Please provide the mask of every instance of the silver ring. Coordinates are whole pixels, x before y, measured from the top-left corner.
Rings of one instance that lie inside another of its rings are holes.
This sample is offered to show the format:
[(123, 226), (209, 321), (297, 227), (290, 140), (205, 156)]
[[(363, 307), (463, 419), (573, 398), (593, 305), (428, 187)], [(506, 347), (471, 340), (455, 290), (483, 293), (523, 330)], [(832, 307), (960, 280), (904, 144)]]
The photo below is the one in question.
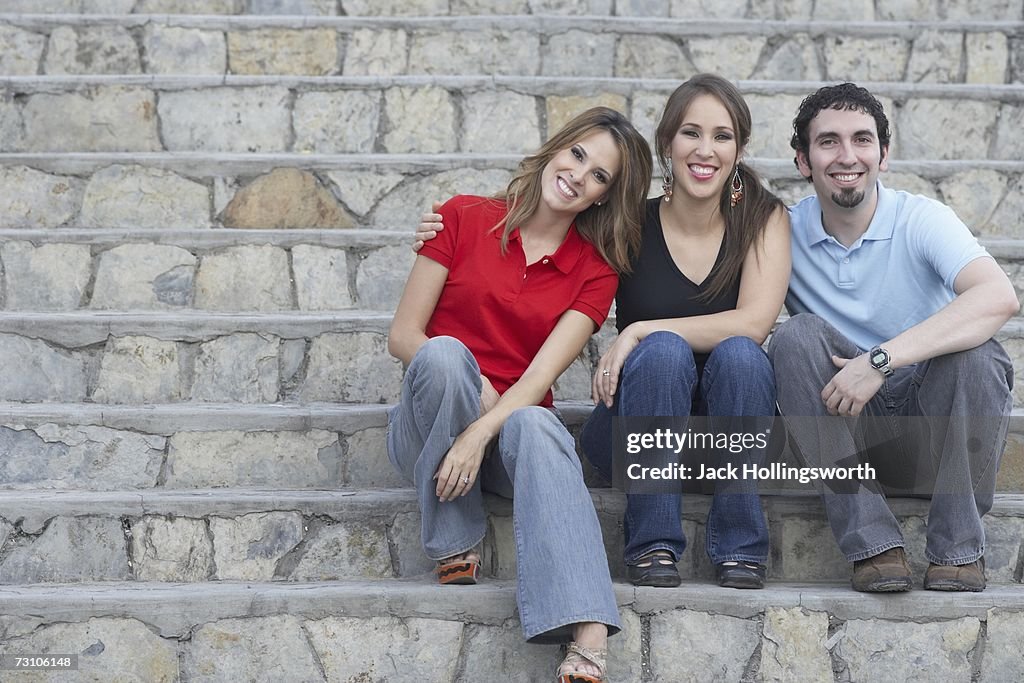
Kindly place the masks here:
[(462, 482), (466, 484), (468, 484), (470, 480), (471, 479), (467, 476), (465, 476), (462, 478)]
[(608, 369), (602, 371), (602, 375), (606, 376), (610, 376), (610, 370), (606, 370)]

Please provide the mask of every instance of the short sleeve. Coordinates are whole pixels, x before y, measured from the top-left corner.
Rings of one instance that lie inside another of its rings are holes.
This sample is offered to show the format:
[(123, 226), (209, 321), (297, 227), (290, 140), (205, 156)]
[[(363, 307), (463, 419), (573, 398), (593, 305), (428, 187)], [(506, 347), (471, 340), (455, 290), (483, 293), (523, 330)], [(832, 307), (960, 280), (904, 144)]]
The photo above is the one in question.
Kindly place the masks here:
[(608, 265), (601, 261), (593, 270), (592, 276), (587, 279), (582, 288), (578, 297), (569, 308), (581, 312), (593, 320), (597, 328), (601, 327), (607, 317), (618, 286), (618, 276)]
[(459, 231), (459, 226), (460, 209), (465, 198), (460, 195), (450, 199), (442, 206), (438, 212), (441, 216), (444, 229), (439, 232), (435, 238), (426, 242), (418, 253), (431, 259), (450, 269), (454, 260)]
[(917, 246), (921, 254), (932, 266), (945, 285), (952, 291), (954, 283), (961, 270), (969, 263), (978, 258), (988, 256), (988, 252), (979, 243), (977, 239), (950, 208), (935, 202), (920, 217), (915, 228)]

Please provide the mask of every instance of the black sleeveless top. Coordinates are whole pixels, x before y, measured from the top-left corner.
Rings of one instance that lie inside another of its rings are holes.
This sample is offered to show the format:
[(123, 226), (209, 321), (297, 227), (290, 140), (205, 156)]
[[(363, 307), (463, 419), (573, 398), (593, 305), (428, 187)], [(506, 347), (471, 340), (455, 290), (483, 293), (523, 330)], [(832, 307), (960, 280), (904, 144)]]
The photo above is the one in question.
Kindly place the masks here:
[[(661, 197), (647, 199), (640, 251), (633, 263), (633, 273), (620, 277), (616, 298), (616, 325), (619, 332), (635, 321), (703, 315), (736, 309), (740, 282), (738, 276), (723, 293), (710, 300), (698, 299), (719, 269), (724, 255), (728, 234), (724, 235), (715, 263), (706, 279), (699, 285), (692, 282), (679, 270), (672, 258), (664, 237), (659, 211)], [(694, 353), (699, 380), (708, 355)]]

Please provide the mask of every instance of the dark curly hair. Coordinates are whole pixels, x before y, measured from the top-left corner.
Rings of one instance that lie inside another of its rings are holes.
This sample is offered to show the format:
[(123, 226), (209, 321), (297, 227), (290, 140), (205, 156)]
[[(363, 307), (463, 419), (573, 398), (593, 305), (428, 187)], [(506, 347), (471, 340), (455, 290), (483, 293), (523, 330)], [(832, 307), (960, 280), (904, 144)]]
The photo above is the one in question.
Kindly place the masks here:
[[(869, 115), (875, 120), (880, 148), (883, 152), (888, 147), (891, 137), (889, 122), (882, 105), (867, 89), (848, 82), (837, 85), (823, 87), (805, 98), (801, 103), (793, 123), (794, 132), (790, 142), (791, 147), (797, 152), (802, 152), (807, 156), (809, 152), (809, 124), (821, 111), (826, 109), (860, 111)], [(793, 162), (798, 165), (797, 158)]]

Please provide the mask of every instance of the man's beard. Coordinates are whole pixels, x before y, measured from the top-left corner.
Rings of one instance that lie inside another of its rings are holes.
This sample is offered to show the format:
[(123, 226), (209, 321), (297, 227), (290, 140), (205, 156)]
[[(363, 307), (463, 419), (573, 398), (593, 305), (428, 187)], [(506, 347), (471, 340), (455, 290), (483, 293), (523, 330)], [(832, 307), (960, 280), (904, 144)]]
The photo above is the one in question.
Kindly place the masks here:
[(838, 206), (844, 208), (854, 208), (860, 204), (864, 199), (865, 195), (864, 191), (851, 188), (847, 188), (832, 194), (832, 201)]

